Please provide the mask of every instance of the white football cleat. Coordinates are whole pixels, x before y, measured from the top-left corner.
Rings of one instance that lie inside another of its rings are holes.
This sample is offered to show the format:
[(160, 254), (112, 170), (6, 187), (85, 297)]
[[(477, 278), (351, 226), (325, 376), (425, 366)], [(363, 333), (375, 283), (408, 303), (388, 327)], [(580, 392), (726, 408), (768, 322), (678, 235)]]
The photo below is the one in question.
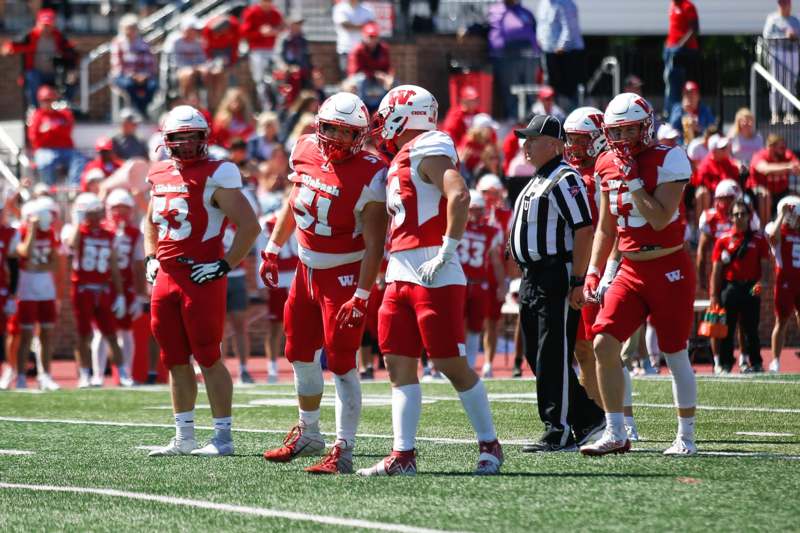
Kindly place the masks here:
[(83, 374), (79, 376), (78, 387), (80, 389), (89, 388), (91, 385), (90, 379), (88, 375)]
[(45, 391), (55, 391), (60, 390), (61, 387), (53, 380), (49, 374), (44, 373), (37, 377), (39, 385), (40, 390)]
[(774, 359), (770, 362), (769, 367), (769, 372), (772, 373), (779, 373), (780, 371), (780, 360), (778, 359)]
[(492, 365), (488, 363), (485, 363), (482, 368), (482, 378), (488, 379), (489, 378), (493, 378), (493, 372)]
[(24, 390), (28, 388), (27, 385), (27, 380), (25, 375), (23, 374), (18, 374), (16, 378), (15, 388), (19, 390)]
[(104, 384), (104, 376), (102, 375), (93, 375), (90, 379), (90, 386), (93, 387), (102, 387)]
[(670, 456), (691, 456), (697, 454), (697, 447), (693, 440), (687, 439), (686, 437), (678, 436), (670, 447), (662, 453), (665, 455)]
[(190, 452), (193, 456), (213, 457), (226, 456), (234, 455), (234, 446), (233, 441), (224, 442), (217, 440), (219, 439), (212, 438), (209, 442), (202, 447), (195, 449)]
[(185, 455), (190, 455), (196, 446), (196, 442), (194, 439), (188, 440), (178, 440), (177, 437), (173, 437), (168, 445), (163, 447), (152, 450), (148, 455), (150, 457), (174, 456)]
[(580, 447), (580, 453), (587, 456), (601, 456), (609, 454), (623, 454), (629, 452), (631, 448), (631, 442), (627, 437), (623, 440), (615, 440), (612, 432), (607, 429), (601, 438), (593, 443)]
[(10, 387), (12, 381), (14, 380), (15, 374), (13, 370), (10, 365), (5, 365), (4, 369), (0, 375), (0, 390), (8, 390)]
[(132, 387), (134, 384), (134, 380), (131, 378), (127, 376), (120, 376), (119, 379), (119, 386), (125, 388)]
[(631, 442), (635, 442), (639, 440), (639, 436), (637, 427), (634, 421), (631, 425), (625, 424), (626, 433), (628, 438)]

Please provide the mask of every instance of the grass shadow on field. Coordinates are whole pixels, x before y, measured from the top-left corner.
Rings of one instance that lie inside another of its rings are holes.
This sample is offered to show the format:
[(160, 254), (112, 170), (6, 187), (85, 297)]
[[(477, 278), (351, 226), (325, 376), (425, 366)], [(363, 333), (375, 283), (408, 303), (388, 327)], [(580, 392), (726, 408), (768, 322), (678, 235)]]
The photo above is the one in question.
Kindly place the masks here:
[(731, 444), (748, 445), (752, 444), (761, 445), (795, 445), (800, 444), (800, 440), (786, 440), (782, 441), (776, 440), (704, 440), (706, 439), (698, 441), (698, 444)]
[[(568, 477), (577, 478), (610, 478), (625, 479), (648, 478), (665, 478), (674, 477), (674, 475), (668, 474), (634, 473), (600, 473), (578, 472), (501, 472), (494, 477), (523, 478), (556, 478)], [(419, 475), (438, 477), (479, 477), (471, 472), (431, 472), (425, 471)]]

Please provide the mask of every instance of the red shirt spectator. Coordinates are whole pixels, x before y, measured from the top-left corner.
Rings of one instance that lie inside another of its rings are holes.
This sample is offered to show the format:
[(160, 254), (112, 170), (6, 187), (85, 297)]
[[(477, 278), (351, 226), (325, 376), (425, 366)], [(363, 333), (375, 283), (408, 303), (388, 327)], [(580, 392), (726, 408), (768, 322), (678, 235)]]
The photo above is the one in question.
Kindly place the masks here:
[(504, 139), (502, 145), (503, 163), (502, 161), (504, 175), (508, 175), (509, 171), (509, 166), (511, 162), (520, 150), (519, 140), (514, 133), (514, 127), (508, 133)]
[(473, 118), (479, 111), (479, 93), (474, 87), (466, 86), (460, 90), (460, 102), (451, 106), (445, 118), (441, 129), (451, 136), (456, 146), (460, 144)]
[(50, 9), (42, 9), (37, 13), (36, 24), (20, 41), (11, 41), (4, 44), (2, 48), (2, 54), (23, 54), (25, 71), (35, 68), (37, 47), (39, 41), (46, 32), (55, 42), (57, 56), (72, 63), (76, 62), (77, 56), (73, 43), (66, 38), (55, 25), (55, 13)]
[(255, 4), (250, 6), (245, 9), (242, 15), (241, 33), (251, 49), (262, 49), (271, 50), (274, 48), (278, 32), (283, 27), (283, 17), (279, 10), (275, 8), (271, 0), (262, 0), (259, 4)]
[(90, 174), (101, 174), (103, 178), (107, 178), (122, 166), (122, 161), (116, 157), (113, 151), (113, 139), (104, 136), (97, 139), (95, 146), (97, 157), (86, 164), (80, 178), (80, 187), (82, 192), (88, 192), (88, 183)]
[(723, 255), (729, 256), (729, 262), (724, 266), (723, 278), (728, 281), (757, 281), (761, 279), (762, 273), (761, 261), (769, 258), (769, 245), (763, 234), (759, 232), (752, 232), (750, 240), (747, 244), (747, 250), (739, 255), (738, 251), (744, 240), (745, 233), (733, 229), (718, 239), (715, 243), (711, 259), (715, 262), (723, 261)]
[(67, 108), (61, 109), (44, 108), (40, 107), (33, 112), (28, 130), (28, 138), (32, 149), (36, 150), (40, 148), (75, 148), (72, 137), (74, 118), (71, 111)]
[(228, 65), (235, 63), (238, 59), (238, 46), (241, 36), (240, 26), (238, 20), (233, 15), (217, 15), (208, 20), (202, 31), (203, 38), (205, 42), (206, 55), (212, 60), (219, 57), (223, 57)]
[[(731, 179), (738, 182), (739, 178), (739, 167), (732, 158), (728, 155), (726, 150), (712, 150), (701, 162), (694, 175), (694, 185), (705, 187), (712, 195), (718, 183), (724, 179)], [(716, 152), (724, 152), (721, 154), (716, 154)]]
[[(670, 48), (679, 46), (687, 33), (691, 31), (695, 31), (699, 24), (699, 20), (696, 9), (692, 2), (688, 0), (673, 0), (670, 6), (669, 17), (669, 27), (666, 42), (666, 46)], [(696, 31), (686, 42), (683, 46), (689, 49), (699, 49)]]
[[(764, 187), (772, 193), (783, 193), (789, 188), (789, 176), (792, 172), (792, 166), (800, 167), (800, 160), (786, 146), (785, 142), (781, 139), (771, 144), (768, 141), (768, 147), (760, 150), (752, 156), (750, 168), (750, 175), (745, 186), (751, 190), (757, 187)], [(786, 169), (764, 173), (764, 169), (768, 167), (762, 164), (783, 164)]]
[(348, 75), (352, 75), (358, 73), (362, 73), (371, 78), (374, 78), (378, 72), (389, 74), (391, 73), (391, 65), (388, 45), (379, 40), (379, 29), (376, 23), (367, 23), (362, 30), (362, 36), (363, 40), (350, 52), (348, 60)]

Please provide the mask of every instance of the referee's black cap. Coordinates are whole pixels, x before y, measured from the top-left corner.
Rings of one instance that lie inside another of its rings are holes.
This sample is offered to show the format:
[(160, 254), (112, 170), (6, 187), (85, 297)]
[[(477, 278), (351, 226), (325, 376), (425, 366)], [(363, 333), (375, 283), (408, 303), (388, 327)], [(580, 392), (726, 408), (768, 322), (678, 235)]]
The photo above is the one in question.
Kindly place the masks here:
[(537, 136), (547, 136), (564, 141), (564, 131), (561, 123), (556, 117), (549, 115), (542, 115), (540, 114), (533, 117), (525, 128), (521, 129), (516, 129), (514, 132), (518, 139), (524, 139)]

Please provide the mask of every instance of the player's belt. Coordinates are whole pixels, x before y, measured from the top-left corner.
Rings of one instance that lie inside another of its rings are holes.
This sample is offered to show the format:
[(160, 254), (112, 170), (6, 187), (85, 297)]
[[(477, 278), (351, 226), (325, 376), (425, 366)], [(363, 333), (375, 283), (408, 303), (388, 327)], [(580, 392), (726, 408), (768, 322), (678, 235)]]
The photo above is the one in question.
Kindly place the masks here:
[(84, 291), (99, 292), (106, 292), (110, 290), (110, 286), (107, 284), (94, 284), (90, 283), (88, 284), (80, 284), (76, 287), (78, 292)]

